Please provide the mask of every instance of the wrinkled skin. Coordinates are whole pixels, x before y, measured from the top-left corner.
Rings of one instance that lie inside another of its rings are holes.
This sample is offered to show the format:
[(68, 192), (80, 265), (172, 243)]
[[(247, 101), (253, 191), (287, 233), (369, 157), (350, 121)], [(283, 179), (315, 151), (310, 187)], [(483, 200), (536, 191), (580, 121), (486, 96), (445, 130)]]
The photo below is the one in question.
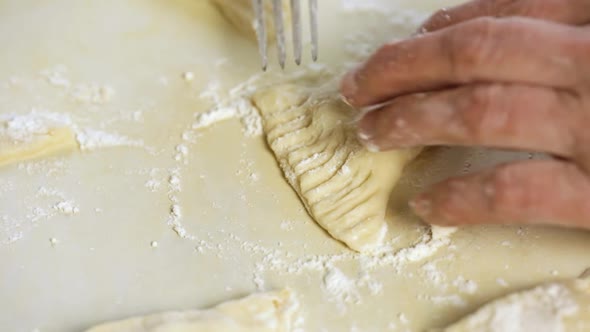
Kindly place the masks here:
[(433, 186), (410, 202), (416, 213), (427, 222), (444, 225), (495, 223), (551, 224), (590, 229), (590, 0), (475, 0), (459, 6), (439, 11), (426, 21), (415, 36), (406, 40), (384, 45), (361, 66), (346, 75), (342, 83), (341, 93), (353, 106), (364, 107), (388, 101), (385, 106), (364, 116), (359, 123), (359, 138), (369, 146), (382, 150), (433, 145), (482, 146), (544, 152), (556, 157), (550, 160), (532, 160), (509, 163), (475, 174), (449, 179)]

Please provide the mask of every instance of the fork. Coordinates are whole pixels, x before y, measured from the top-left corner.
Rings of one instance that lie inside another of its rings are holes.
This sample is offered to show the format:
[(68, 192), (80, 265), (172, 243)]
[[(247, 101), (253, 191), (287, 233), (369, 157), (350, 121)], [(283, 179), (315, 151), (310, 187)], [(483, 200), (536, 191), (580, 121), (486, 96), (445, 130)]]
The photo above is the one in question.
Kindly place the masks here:
[[(266, 71), (268, 64), (268, 56), (267, 52), (268, 46), (267, 31), (265, 21), (265, 13), (263, 5), (264, 0), (253, 0), (253, 4), (256, 18), (256, 24), (255, 24), (260, 55), (262, 59), (262, 70)], [(286, 57), (285, 32), (282, 0), (268, 0), (272, 1), (274, 24), (279, 63), (282, 69), (285, 69)], [(300, 66), (302, 59), (302, 51), (301, 0), (290, 0), (292, 25), (293, 52), (296, 65)], [(317, 0), (309, 0), (310, 27), (311, 37), (311, 55), (314, 62), (318, 60), (318, 31), (317, 8)]]

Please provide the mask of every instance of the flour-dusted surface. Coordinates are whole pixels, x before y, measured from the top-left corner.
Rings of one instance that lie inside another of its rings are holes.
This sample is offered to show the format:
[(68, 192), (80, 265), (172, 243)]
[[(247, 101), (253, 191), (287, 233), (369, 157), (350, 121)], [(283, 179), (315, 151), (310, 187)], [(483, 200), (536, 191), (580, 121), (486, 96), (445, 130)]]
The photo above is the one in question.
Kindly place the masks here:
[(495, 332), (540, 331), (547, 332), (584, 331), (590, 327), (590, 279), (575, 279), (543, 284), (531, 289), (523, 290), (495, 300), (487, 304), (477, 311), (445, 329), (444, 332), (465, 332), (472, 331)]
[[(360, 255), (329, 239), (311, 220), (282, 176), (259, 134), (258, 115), (249, 111), (246, 97), (255, 85), (270, 78), (260, 73), (256, 46), (235, 32), (205, 1), (174, 0), (166, 2), (58, 0), (43, 4), (29, 0), (0, 0), (0, 41), (11, 45), (10, 52), (0, 52), (0, 114), (28, 118), (34, 111), (71, 126), (86, 149), (0, 168), (0, 268), (3, 272), (0, 307), (0, 331), (75, 332), (105, 321), (162, 311), (201, 308), (256, 292), (291, 287), (301, 295), (305, 331), (419, 331), (423, 328), (446, 325), (501, 294), (547, 280), (577, 275), (588, 261), (589, 235), (565, 230), (501, 227), (468, 228), (450, 234), (432, 233), (411, 216), (406, 205), (408, 197), (445, 175), (472, 171), (516, 155), (465, 149), (441, 149), (429, 152), (414, 163), (392, 196), (390, 236), (375, 255)], [(320, 63), (268, 74), (272, 78), (295, 79), (304, 72), (339, 74), (382, 41), (401, 38), (412, 31), (422, 16), (442, 4), (437, 1), (357, 1), (354, 6), (338, 0), (320, 1), (321, 42)]]

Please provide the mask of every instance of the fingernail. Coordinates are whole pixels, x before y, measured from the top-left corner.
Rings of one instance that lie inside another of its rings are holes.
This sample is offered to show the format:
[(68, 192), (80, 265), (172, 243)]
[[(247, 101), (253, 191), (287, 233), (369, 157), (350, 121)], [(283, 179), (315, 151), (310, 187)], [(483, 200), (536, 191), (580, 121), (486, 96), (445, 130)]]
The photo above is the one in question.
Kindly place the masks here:
[(432, 199), (425, 194), (421, 194), (409, 202), (409, 205), (414, 211), (417, 215), (423, 218), (426, 218), (430, 216), (432, 212)]
[(369, 151), (374, 152), (380, 151), (380, 150), (377, 144), (375, 144), (374, 140), (376, 136), (376, 123), (374, 117), (370, 116), (365, 116), (360, 119), (358, 123), (357, 136), (359, 140)]
[(341, 94), (345, 102), (350, 105), (355, 106), (355, 98), (358, 88), (356, 81), (356, 74), (357, 70), (356, 69), (347, 73), (344, 77), (341, 84)]

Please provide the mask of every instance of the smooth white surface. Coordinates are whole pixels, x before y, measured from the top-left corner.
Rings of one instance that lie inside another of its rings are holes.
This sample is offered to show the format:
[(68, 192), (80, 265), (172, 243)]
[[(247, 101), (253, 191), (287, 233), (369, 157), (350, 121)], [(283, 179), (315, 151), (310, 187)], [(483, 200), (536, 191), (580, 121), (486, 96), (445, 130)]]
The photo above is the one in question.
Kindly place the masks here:
[[(323, 285), (327, 277), (341, 274), (351, 280), (361, 280), (362, 261), (352, 258), (326, 255), (346, 253), (346, 248), (327, 237), (309, 218), (260, 138), (243, 138), (239, 122), (233, 119), (197, 133), (185, 163), (174, 161), (175, 149), (196, 113), (210, 109), (211, 103), (198, 97), (208, 83), (219, 82), (222, 90), (234, 86), (260, 70), (256, 46), (233, 31), (207, 2), (196, 0), (143, 1), (1, 0), (0, 11), (0, 112), (28, 113), (33, 107), (71, 115), (81, 124), (143, 141), (154, 150), (118, 147), (71, 154), (0, 169), (0, 331), (75, 332), (104, 321), (160, 311), (205, 307), (254, 292), (259, 288), (271, 289), (289, 286), (301, 293), (308, 331), (353, 331), (414, 330), (443, 325), (471, 311), (483, 302), (516, 289), (552, 279), (577, 276), (587, 265), (590, 257), (590, 233), (546, 228), (472, 227), (460, 230), (453, 238), (454, 249), (444, 250), (424, 261), (369, 270), (370, 281), (357, 287), (359, 303), (339, 303), (338, 296)], [(392, 210), (396, 216), (390, 227), (403, 235), (395, 245), (403, 248), (422, 233), (417, 223), (409, 215), (404, 201), (418, 189), (439, 178), (517, 156), (509, 153), (488, 153), (466, 149), (441, 149), (418, 160), (393, 197)], [(321, 61), (330, 64), (350, 59), (350, 36), (374, 40), (373, 44), (409, 34), (413, 29), (402, 21), (368, 10), (353, 14), (343, 10), (341, 1), (321, 0)], [(65, 75), (74, 84), (101, 83), (116, 90), (111, 102), (100, 104), (74, 102), (64, 90), (49, 83), (41, 72), (61, 64), (68, 68)], [(177, 195), (184, 212), (182, 222), (194, 240), (180, 238), (167, 224), (171, 203), (168, 197), (170, 168), (180, 167), (182, 191)], [(62, 197), (37, 195), (40, 187), (55, 189), (77, 205), (80, 213), (70, 216), (57, 213), (31, 221), (34, 211), (49, 211)], [(394, 17), (416, 1), (380, 1), (362, 2), (392, 6)], [(431, 11), (444, 3), (432, 0), (420, 2), (420, 10)], [(462, 288), (459, 276), (478, 284), (474, 294)], [(191, 70), (195, 79), (187, 83), (181, 76)], [(151, 180), (161, 183), (152, 191), (145, 184)], [(8, 244), (6, 239), (19, 233), (23, 237)], [(300, 261), (324, 262), (309, 268)], [(298, 267), (298, 273), (289, 272), (289, 267)]]

